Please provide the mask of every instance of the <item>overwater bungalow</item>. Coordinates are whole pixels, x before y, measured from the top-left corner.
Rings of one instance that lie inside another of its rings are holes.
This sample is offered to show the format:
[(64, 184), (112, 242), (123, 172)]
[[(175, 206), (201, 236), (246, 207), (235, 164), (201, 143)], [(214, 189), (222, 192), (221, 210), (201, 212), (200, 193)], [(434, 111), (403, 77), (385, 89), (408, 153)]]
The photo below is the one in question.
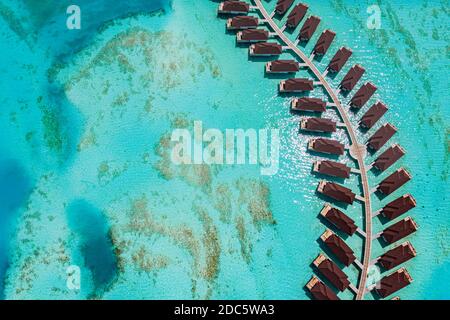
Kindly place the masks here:
[(259, 23), (259, 19), (257, 17), (247, 16), (236, 16), (238, 17), (229, 18), (227, 21), (227, 30), (238, 30), (249, 29), (253, 29), (257, 28)]
[(326, 230), (321, 236), (322, 240), (331, 252), (337, 257), (340, 262), (346, 266), (351, 265), (356, 259), (356, 258), (352, 249), (339, 237), (330, 230)]
[(360, 127), (361, 127), (365, 129), (369, 129), (373, 127), (376, 122), (388, 111), (388, 107), (384, 104), (383, 103), (378, 101), (364, 114), (359, 123)]
[(301, 29), (298, 38), (302, 41), (309, 41), (315, 32), (321, 20), (319, 17), (315, 16), (312, 16), (308, 17)]
[(314, 163), (313, 168), (314, 172), (339, 178), (343, 178), (344, 179), (349, 178), (351, 170), (351, 168), (346, 165), (342, 163), (337, 162), (328, 160), (319, 160)]
[(339, 49), (331, 60), (328, 66), (328, 70), (335, 73), (338, 73), (346, 63), (352, 54), (352, 50), (348, 49), (348, 48), (343, 47)]
[(418, 227), (414, 220), (410, 216), (400, 221), (385, 229), (382, 233), (382, 238), (389, 244), (394, 243), (410, 235), (418, 230)]
[(326, 101), (322, 100), (318, 98), (312, 98), (304, 97), (302, 98), (296, 98), (292, 99), (291, 105), (291, 109), (294, 111), (315, 112), (325, 112), (327, 104)]
[(353, 193), (351, 189), (347, 188), (335, 183), (331, 182), (321, 181), (318, 186), (317, 192), (318, 191), (320, 193), (337, 201), (342, 202), (349, 204), (353, 204), (354, 201), (356, 197), (355, 193)]
[(295, 0), (278, 0), (276, 5), (275, 10), (276, 14), (281, 16), (285, 14), (292, 5), (294, 1)]
[(279, 92), (282, 93), (295, 93), (314, 90), (314, 84), (313, 80), (304, 78), (292, 78), (290, 79), (281, 81), (279, 87)]
[(324, 277), (335, 287), (340, 291), (345, 291), (349, 287), (350, 283), (346, 274), (331, 260), (321, 253), (314, 261), (313, 264)]
[(397, 128), (388, 122), (387, 124), (385, 124), (376, 131), (369, 139), (367, 143), (368, 148), (369, 148), (374, 151), (377, 151), (384, 146), (385, 143), (397, 132)]
[(354, 220), (349, 217), (340, 210), (335, 208), (328, 204), (326, 204), (319, 214), (322, 216), (339, 230), (345, 233), (351, 237), (356, 231), (357, 227)]
[(386, 270), (390, 270), (409, 260), (413, 258), (417, 255), (416, 251), (410, 242), (407, 241), (381, 255), (377, 262), (380, 265)]
[(369, 100), (373, 95), (377, 89), (377, 87), (373, 84), (371, 82), (367, 82), (357, 91), (351, 100), (350, 106), (353, 108), (358, 109), (362, 108)]
[(395, 144), (389, 148), (385, 151), (374, 161), (373, 166), (375, 168), (382, 172), (389, 168), (391, 166), (396, 162), (402, 157), (405, 155), (405, 150), (397, 144)]
[(294, 7), (288, 16), (286, 24), (286, 27), (290, 29), (295, 29), (299, 24), (306, 14), (306, 13), (308, 9), (308, 5), (301, 3)]
[(266, 73), (294, 73), (299, 71), (300, 67), (298, 62), (294, 60), (276, 60), (274, 61), (268, 62), (266, 65)]
[(392, 193), (398, 189), (406, 183), (412, 178), (410, 174), (403, 168), (400, 168), (382, 181), (380, 183), (377, 188), (377, 190), (381, 193), (385, 195), (388, 195)]
[(218, 10), (218, 14), (244, 14), (248, 13), (250, 9), (250, 5), (248, 3), (241, 1), (225, 1), (221, 3), (220, 2)]
[(322, 138), (317, 138), (310, 140), (308, 144), (308, 150), (316, 152), (318, 152), (331, 155), (343, 155), (345, 151), (345, 146), (341, 143), (339, 141), (330, 139)]
[(357, 64), (350, 69), (343, 79), (340, 84), (340, 88), (344, 91), (351, 92), (365, 72), (365, 70), (361, 65)]
[(249, 43), (264, 42), (268, 40), (269, 38), (269, 33), (267, 30), (259, 29), (246, 29), (248, 30), (239, 31), (237, 34), (237, 42), (240, 43)]
[(313, 53), (320, 56), (325, 55), (330, 47), (336, 35), (336, 33), (330, 30), (325, 30), (321, 35), (318, 40), (313, 50)]
[(264, 42), (260, 43), (252, 44), (249, 48), (249, 52), (250, 56), (276, 56), (281, 54), (282, 52), (282, 46), (277, 43)]
[(332, 133), (336, 131), (336, 122), (330, 119), (322, 118), (307, 118), (301, 120), (300, 126), (302, 130), (306, 131), (324, 133)]
[(401, 268), (392, 274), (384, 277), (380, 281), (376, 286), (376, 291), (379, 296), (385, 298), (405, 287), (413, 281), (411, 277), (405, 268)]
[(315, 300), (325, 300), (323, 301), (332, 300), (340, 300), (333, 290), (332, 290), (316, 277), (314, 276), (313, 276), (306, 286)]
[(381, 213), (384, 217), (390, 220), (396, 219), (398, 217), (402, 215), (415, 207), (416, 207), (416, 200), (409, 194), (407, 194), (402, 196), (387, 204), (382, 208)]

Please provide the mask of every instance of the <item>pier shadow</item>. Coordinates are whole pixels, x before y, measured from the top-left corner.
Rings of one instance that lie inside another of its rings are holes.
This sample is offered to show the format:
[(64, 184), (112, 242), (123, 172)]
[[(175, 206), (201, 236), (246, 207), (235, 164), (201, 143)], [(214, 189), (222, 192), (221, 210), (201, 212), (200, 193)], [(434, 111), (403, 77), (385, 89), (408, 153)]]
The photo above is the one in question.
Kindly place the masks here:
[(335, 161), (339, 160), (340, 156), (338, 155), (329, 154), (317, 152), (312, 150), (308, 150), (309, 153), (313, 156), (315, 156), (328, 159), (329, 160), (335, 160)]
[(375, 177), (379, 177), (383, 172), (374, 167), (373, 166), (370, 170), (370, 171)]
[(324, 55), (315, 55), (313, 61), (317, 61), (317, 62), (321, 63), (324, 58)]
[(292, 75), (295, 75), (295, 73), (270, 73), (264, 72), (264, 78), (271, 79), (285, 80), (290, 78), (294, 76)]
[(248, 56), (248, 61), (255, 62), (263, 62), (268, 63), (266, 62), (274, 61), (274, 57), (272, 56), (251, 56), (249, 53)]
[(339, 73), (338, 71), (337, 73), (335, 72), (329, 71), (327, 75), (327, 77), (328, 77), (333, 80), (336, 78)]
[[(281, 92), (277, 93), (280, 94), (278, 95), (284, 98), (301, 98), (310, 97), (310, 91), (304, 91), (302, 92)], [(314, 115), (314, 116), (318, 116), (319, 115)], [(311, 113), (310, 113), (311, 115), (313, 114)], [(319, 114), (320, 117), (320, 113), (318, 113)]]

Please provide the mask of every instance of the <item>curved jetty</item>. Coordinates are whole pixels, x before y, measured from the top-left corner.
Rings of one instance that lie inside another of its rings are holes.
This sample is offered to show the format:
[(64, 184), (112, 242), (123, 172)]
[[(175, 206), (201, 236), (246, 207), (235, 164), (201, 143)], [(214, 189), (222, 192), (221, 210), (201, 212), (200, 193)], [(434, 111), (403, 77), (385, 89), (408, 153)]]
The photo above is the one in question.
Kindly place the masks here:
[(324, 243), (333, 254), (337, 257), (340, 262), (346, 266), (351, 265), (356, 259), (356, 258), (352, 249), (339, 237), (330, 230), (327, 230), (322, 234), (321, 238)]
[(401, 268), (401, 269), (388, 276), (384, 277), (377, 285), (375, 291), (381, 296), (379, 297), (385, 298), (405, 287), (413, 281), (411, 277), (405, 268)]
[(306, 14), (306, 13), (308, 9), (308, 5), (301, 3), (297, 5), (296, 5), (290, 13), (287, 19), (286, 26), (287, 28), (294, 29), (297, 27)]
[[(382, 233), (373, 233), (372, 218), (380, 214), (395, 216), (410, 207), (410, 198), (394, 202), (375, 212), (372, 212), (372, 194), (374, 190), (369, 184), (368, 171), (373, 167), (378, 170), (387, 170), (396, 163), (400, 154), (395, 146), (378, 157), (370, 166), (365, 163), (368, 148), (375, 154), (398, 130), (390, 124), (382, 125), (364, 144), (356, 131), (349, 115), (349, 109), (362, 109), (372, 99), (377, 87), (369, 81), (365, 83), (353, 96), (348, 106), (341, 101), (340, 92), (348, 93), (354, 89), (365, 73), (365, 69), (360, 64), (354, 64), (340, 82), (338, 88), (334, 87), (327, 77), (329, 73), (334, 77), (345, 67), (352, 55), (352, 50), (346, 47), (341, 47), (330, 60), (325, 70), (321, 71), (314, 61), (316, 55), (322, 56), (327, 53), (336, 36), (332, 30), (323, 30), (309, 57), (298, 45), (299, 41), (309, 41), (319, 27), (320, 18), (311, 14), (305, 21), (298, 36), (283, 32), (287, 28), (292, 32), (304, 18), (309, 9), (307, 5), (300, 3), (293, 6), (286, 20), (282, 17), (293, 4), (288, 1), (277, 1), (281, 15), (277, 14), (276, 9), (269, 14), (261, 0), (250, 0), (255, 5), (249, 7), (249, 11), (260, 19), (259, 22), (267, 27), (270, 37), (276, 38), (282, 47), (277, 47), (278, 51), (292, 55), (296, 60), (279, 60), (268, 62), (265, 69), (266, 73), (294, 73), (305, 67), (314, 79), (312, 83), (313, 88), (319, 87), (328, 95), (326, 99), (306, 97), (293, 98), (291, 102), (291, 111), (300, 112), (310, 112), (319, 119), (323, 112), (336, 112), (341, 122), (334, 124), (344, 131), (348, 137), (348, 145), (344, 145), (340, 141), (316, 137), (309, 140), (307, 148), (309, 151), (336, 157), (347, 153), (355, 161), (356, 167), (344, 167), (337, 162), (326, 162), (319, 160), (314, 163), (313, 171), (341, 178), (354, 174), (358, 176), (362, 192), (357, 195), (350, 189), (332, 182), (320, 182), (317, 191), (337, 201), (352, 204), (355, 199), (363, 203), (363, 227), (357, 227), (352, 219), (335, 210), (336, 216), (327, 216), (337, 229), (354, 237), (360, 237), (363, 242), (362, 259), (352, 259), (359, 272), (358, 284), (348, 286), (358, 300), (363, 299), (366, 293), (372, 290), (366, 286), (369, 267), (375, 263), (372, 259), (372, 242)], [(357, 124), (362, 128), (368, 130), (375, 126), (388, 109), (382, 102), (376, 102), (364, 115)], [(307, 286), (315, 299), (338, 299), (335, 293), (314, 276)], [(301, 121), (301, 126), (307, 129), (315, 128), (318, 123), (320, 128), (327, 120), (313, 120), (309, 118)], [(291, 92), (309, 91), (314, 92), (311, 88), (311, 81), (307, 83), (299, 81)], [(398, 188), (402, 185), (395, 180), (391, 186), (386, 186), (386, 181), (376, 188), (381, 191), (385, 188)], [(280, 82), (280, 92), (287, 90), (289, 78)], [(339, 239), (343, 248), (347, 245), (339, 237), (330, 235), (331, 239)], [(347, 253), (353, 251), (347, 246)], [(406, 201), (403, 205), (400, 201)], [(365, 131), (360, 134), (366, 135)]]
[(314, 299), (319, 300), (325, 300), (323, 301), (332, 300), (330, 301), (336, 300), (340, 300), (336, 294), (332, 290), (316, 277), (314, 275), (311, 280), (307, 283), (306, 287), (310, 292)]
[(324, 277), (335, 287), (340, 291), (344, 291), (350, 286), (350, 282), (346, 274), (331, 260), (322, 254), (321, 254), (314, 260), (313, 264)]
[(356, 231), (358, 229), (355, 223), (355, 221), (346, 215), (338, 209), (333, 207), (328, 204), (326, 204), (320, 213), (321, 217), (322, 216), (339, 230), (345, 233), (351, 237)]

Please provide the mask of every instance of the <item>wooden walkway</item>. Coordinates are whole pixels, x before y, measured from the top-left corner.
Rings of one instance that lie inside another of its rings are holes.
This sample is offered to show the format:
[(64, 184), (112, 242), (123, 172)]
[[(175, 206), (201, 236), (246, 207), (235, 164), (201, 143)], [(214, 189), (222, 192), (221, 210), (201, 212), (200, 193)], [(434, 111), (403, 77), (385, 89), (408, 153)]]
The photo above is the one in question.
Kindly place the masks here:
[(350, 155), (358, 162), (363, 190), (365, 218), (365, 227), (364, 231), (366, 235), (364, 239), (364, 256), (362, 264), (362, 268), (356, 295), (357, 300), (363, 299), (366, 292), (366, 285), (368, 270), (370, 265), (372, 238), (372, 214), (370, 192), (366, 167), (364, 163), (364, 159), (366, 154), (366, 147), (358, 142), (357, 137), (347, 114), (337, 95), (339, 91), (332, 87), (325, 78), (326, 72), (322, 74), (307, 55), (302, 51), (283, 33), (284, 29), (281, 29), (264, 7), (260, 0), (252, 0), (255, 4), (255, 9), (262, 15), (264, 22), (268, 24), (270, 28), (291, 51), (312, 71), (318, 80), (323, 86), (331, 99), (339, 114), (344, 124), (351, 141), (350, 151)]

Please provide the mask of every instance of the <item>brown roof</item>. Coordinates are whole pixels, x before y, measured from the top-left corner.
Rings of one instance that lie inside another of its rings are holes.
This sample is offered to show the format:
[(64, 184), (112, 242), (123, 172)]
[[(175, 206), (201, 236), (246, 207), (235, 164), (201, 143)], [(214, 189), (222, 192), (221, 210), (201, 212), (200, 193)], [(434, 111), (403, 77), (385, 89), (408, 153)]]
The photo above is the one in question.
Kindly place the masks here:
[(326, 101), (322, 100), (318, 98), (314, 98), (302, 97), (304, 98), (293, 99), (292, 109), (300, 111), (322, 112), (326, 112), (326, 105), (327, 105)]
[(259, 29), (248, 29), (250, 30), (245, 30), (241, 31), (241, 38), (242, 40), (251, 41), (264, 41), (268, 39), (269, 37), (269, 33), (267, 30)]
[(324, 184), (322, 193), (327, 196), (337, 201), (343, 202), (348, 204), (352, 204), (354, 201), (356, 196), (352, 191), (351, 189), (347, 188), (335, 183), (331, 182), (325, 182)]
[(302, 78), (293, 78), (283, 81), (284, 85), (284, 90), (285, 92), (294, 91), (312, 91), (314, 88), (313, 80)]
[(377, 190), (382, 193), (386, 195), (388, 195), (395, 191), (402, 186), (411, 179), (411, 175), (403, 168), (400, 168), (382, 181), (378, 186)]
[(237, 12), (242, 13), (248, 13), (250, 8), (249, 4), (241, 1), (225, 1), (220, 4), (219, 7), (222, 6), (222, 9), (218, 11), (226, 13), (227, 12), (233, 13)]
[(334, 177), (343, 178), (349, 178), (350, 174), (351, 168), (346, 165), (342, 163), (337, 162), (328, 160), (322, 160), (318, 162), (318, 172), (322, 174), (329, 175)]
[(387, 123), (378, 129), (369, 139), (367, 144), (369, 148), (370, 148), (375, 151), (378, 151), (397, 131), (396, 127), (395, 127), (389, 123)]
[(383, 299), (403, 288), (410, 284), (413, 281), (409, 274), (405, 268), (402, 268), (392, 274), (385, 277), (380, 281), (376, 287), (377, 292)]
[(299, 65), (297, 61), (293, 60), (276, 60), (268, 63), (272, 64), (271, 65), (271, 71), (274, 72), (297, 72), (299, 69)]
[(348, 60), (352, 54), (352, 52), (349, 48), (342, 47), (337, 51), (335, 55), (331, 60), (328, 66), (328, 69), (333, 72), (339, 72)]
[(256, 28), (257, 27), (259, 22), (257, 17), (247, 16), (239, 16), (231, 18), (231, 27), (236, 29), (243, 28), (247, 28), (252, 27)]
[(327, 220), (334, 225), (341, 231), (351, 236), (357, 231), (357, 227), (353, 219), (344, 214), (343, 212), (336, 208), (329, 206), (331, 205), (327, 205), (322, 209), (321, 215)]
[(379, 258), (378, 262), (384, 269), (388, 270), (392, 269), (405, 262), (415, 257), (416, 256), (416, 252), (414, 248), (410, 242), (406, 242), (390, 250), (385, 253)]
[(316, 138), (311, 141), (312, 146), (312, 150), (318, 152), (329, 154), (338, 155), (343, 155), (345, 150), (345, 146), (341, 143), (338, 141), (330, 139), (322, 138)]
[(386, 105), (381, 102), (377, 102), (365, 113), (361, 119), (360, 124), (361, 127), (368, 129), (372, 128), (375, 123), (386, 113), (388, 109)]
[(282, 52), (282, 47), (281, 45), (277, 43), (263, 42), (264, 43), (260, 43), (254, 44), (250, 47), (253, 48), (253, 54), (258, 55), (280, 55)]
[(335, 286), (338, 290), (343, 291), (349, 287), (350, 283), (346, 274), (330, 259), (327, 258), (321, 262), (317, 267), (319, 271), (329, 282)]
[(329, 48), (336, 35), (336, 33), (330, 30), (325, 30), (321, 35), (318, 40), (313, 50), (314, 53), (320, 55), (325, 55)]
[(411, 217), (408, 217), (400, 221), (387, 228), (383, 231), (382, 236), (387, 243), (391, 244), (408, 236), (416, 231), (417, 231), (417, 225)]
[(407, 212), (416, 206), (416, 202), (414, 198), (409, 194), (407, 194), (400, 197), (384, 206), (381, 212), (382, 215), (390, 220), (392, 220), (398, 217)]
[(310, 16), (305, 22), (300, 31), (299, 35), (299, 39), (303, 41), (308, 41), (312, 36), (316, 30), (321, 20), (319, 17), (315, 16)]
[(309, 131), (320, 132), (331, 133), (336, 131), (336, 124), (333, 120), (324, 118), (308, 118), (302, 120), (302, 124), (304, 125), (303, 129)]
[(405, 153), (405, 152), (397, 143), (389, 148), (378, 157), (375, 161), (373, 165), (376, 168), (381, 171), (384, 171), (392, 165), (402, 157)]
[(331, 233), (327, 238), (323, 240), (329, 249), (338, 259), (342, 263), (346, 266), (348, 266), (353, 263), (356, 258), (352, 249), (339, 237), (335, 233), (330, 232)]
[(300, 22), (304, 17), (308, 9), (308, 5), (301, 3), (294, 7), (288, 16), (286, 24), (287, 27), (293, 29), (297, 27)]
[(293, 4), (294, 0), (278, 0), (276, 6), (275, 10), (278, 15), (284, 15), (291, 6)]
[(357, 64), (351, 68), (341, 82), (340, 85), (343, 90), (350, 91), (355, 87), (357, 83), (365, 72), (365, 69), (361, 66)]
[(314, 283), (309, 289), (314, 299), (319, 300), (339, 300), (338, 296), (333, 292), (335, 291), (332, 290), (316, 277), (313, 277), (313, 278), (308, 285), (309, 286), (312, 282)]
[(351, 106), (354, 108), (358, 108), (358, 109), (364, 106), (369, 100), (373, 95), (377, 89), (377, 87), (371, 83), (367, 82), (357, 91), (351, 100)]

